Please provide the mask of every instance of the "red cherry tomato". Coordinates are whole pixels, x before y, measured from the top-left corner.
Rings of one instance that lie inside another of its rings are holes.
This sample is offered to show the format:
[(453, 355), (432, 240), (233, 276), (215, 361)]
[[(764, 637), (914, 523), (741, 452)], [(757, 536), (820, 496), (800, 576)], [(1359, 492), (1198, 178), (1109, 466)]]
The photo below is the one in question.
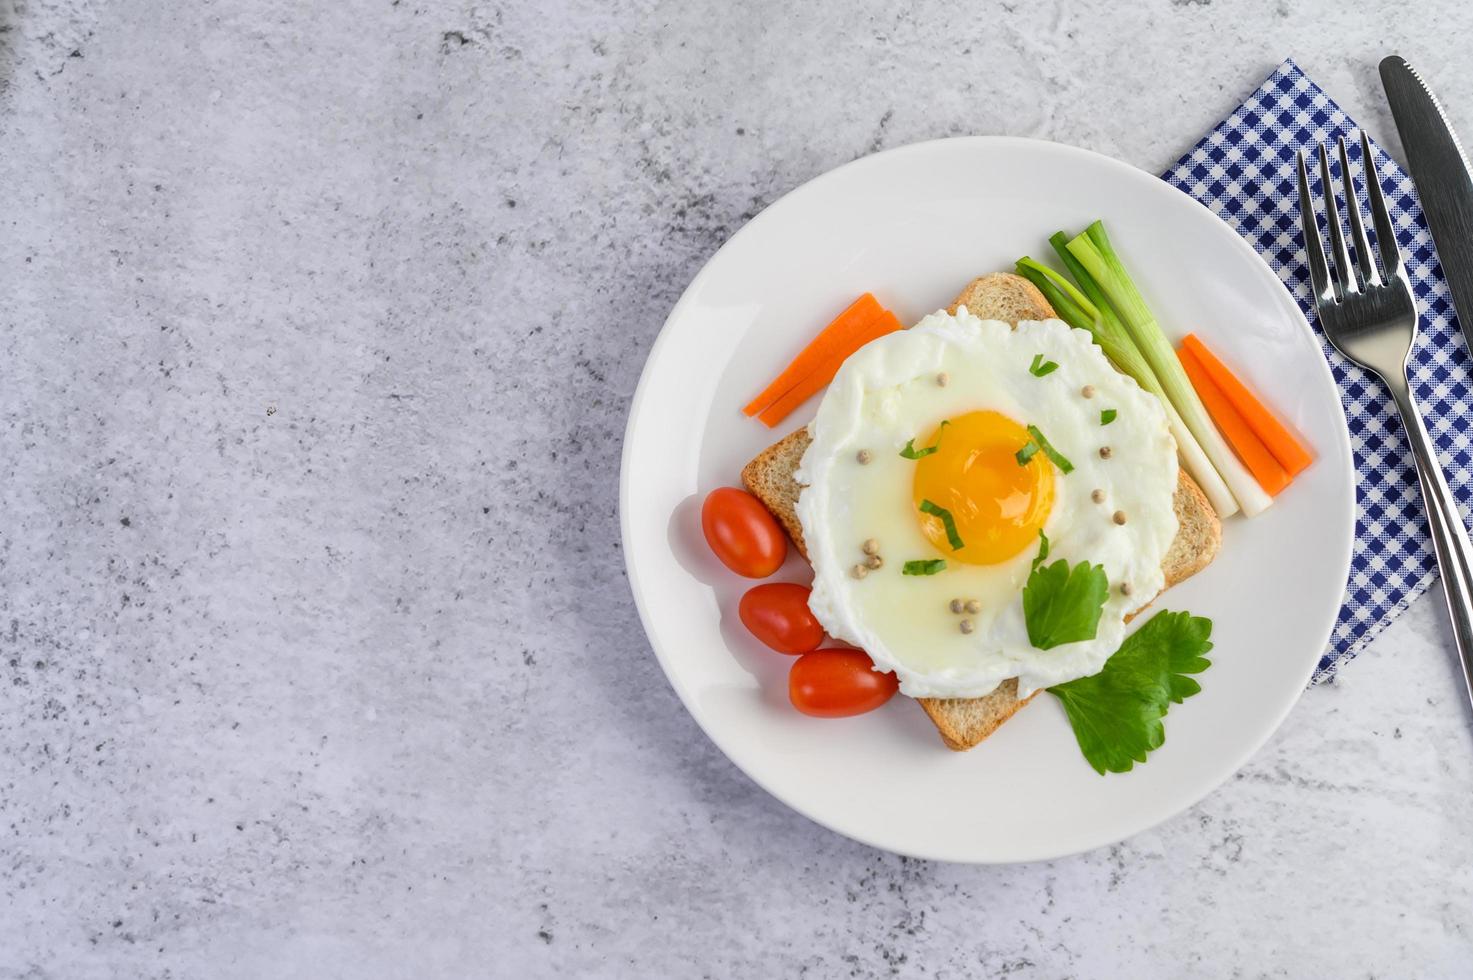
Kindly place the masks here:
[(816, 649), (825, 637), (824, 629), (808, 607), (809, 587), (789, 583), (769, 583), (756, 586), (746, 592), (739, 603), (739, 615), (742, 622), (752, 634), (773, 650), (787, 654), (802, 654)]
[(794, 707), (802, 713), (818, 717), (843, 717), (865, 713), (881, 706), (898, 691), (898, 681), (894, 673), (881, 673), (873, 670), (873, 663), (863, 651), (836, 649), (824, 649), (804, 654), (794, 662), (789, 678), (789, 695)]
[(762, 578), (774, 573), (782, 564), (786, 556), (787, 540), (776, 520), (756, 497), (739, 489), (724, 487), (712, 491), (704, 502), (701, 515), (704, 535), (713, 552), (730, 570), (745, 577)]

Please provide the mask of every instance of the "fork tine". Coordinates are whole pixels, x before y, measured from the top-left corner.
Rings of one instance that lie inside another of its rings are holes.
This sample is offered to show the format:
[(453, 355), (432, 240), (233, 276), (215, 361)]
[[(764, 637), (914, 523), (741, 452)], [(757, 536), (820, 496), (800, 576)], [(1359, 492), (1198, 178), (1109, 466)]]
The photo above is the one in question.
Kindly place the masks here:
[(1318, 146), (1322, 185), (1322, 189), (1334, 263), (1334, 277), (1337, 298), (1359, 292), (1356, 275), (1351, 263), (1349, 253), (1344, 239), (1330, 174), (1328, 154), (1324, 144)]
[(1348, 157), (1345, 139), (1338, 138), (1338, 153), (1341, 166), (1344, 193), (1356, 255), (1362, 279), (1367, 287), (1381, 286), (1382, 282), (1362, 221), (1360, 204), (1356, 191)]
[(1325, 256), (1318, 226), (1314, 204), (1309, 188), (1305, 154), (1301, 149), (1298, 153), (1298, 178), (1300, 198), (1302, 236), (1308, 258), (1308, 263), (1317, 307), (1333, 301), (1334, 295), (1330, 287)]
[(1402, 261), (1395, 234), (1383, 196), (1376, 160), (1366, 130), (1361, 130), (1363, 165), (1369, 202), (1386, 280), (1390, 281), (1402, 273)]

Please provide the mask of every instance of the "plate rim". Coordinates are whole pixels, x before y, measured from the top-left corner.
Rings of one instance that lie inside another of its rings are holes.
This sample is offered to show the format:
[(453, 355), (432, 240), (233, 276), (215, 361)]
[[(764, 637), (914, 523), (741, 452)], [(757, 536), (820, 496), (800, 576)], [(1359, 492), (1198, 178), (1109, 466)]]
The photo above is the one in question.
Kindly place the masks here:
[[(1174, 193), (1228, 232), (1235, 248), (1263, 270), (1294, 311), (1296, 320), (1321, 350), (1317, 369), (1337, 394), (1334, 404), (1335, 433), (1347, 465), (1343, 474), (1352, 488), (1347, 525), (1334, 555), (1328, 556), (1340, 571), (1339, 577), (1348, 584), (1354, 543), (1357, 502), (1353, 451), (1343, 403), (1322, 344), (1287, 285), (1245, 238), (1208, 206), (1155, 174), (1097, 151), (1047, 139), (1006, 135), (971, 135), (922, 140), (864, 155), (813, 176), (778, 197), (740, 227), (708, 257), (672, 307), (650, 347), (630, 403), (621, 446), (619, 490), (620, 536), (627, 578), (645, 638), (686, 712), (727, 761), (775, 800), (825, 830), (881, 851), (927, 860), (983, 866), (1000, 866), (1055, 860), (1099, 849), (1135, 837), (1183, 814), (1231, 780), (1279, 730), (1308, 687), (1320, 660), (1311, 660), (1293, 695), (1278, 708), (1271, 724), (1232, 759), (1223, 776), (1157, 818), (1122, 836), (1108, 834), (1080, 845), (1004, 859), (962, 857), (923, 847), (902, 849), (829, 824), (801, 802), (779, 792), (729, 753), (693, 706), (690, 693), (671, 668), (670, 661), (652, 629), (648, 601), (632, 556), (629, 499), (631, 477), (630, 458), (636, 425), (655, 370), (673, 333), (673, 327), (710, 275), (719, 258), (754, 227), (766, 224), (779, 206), (809, 192), (819, 183), (872, 160), (964, 146), (989, 147), (1023, 146), (1083, 158), (1140, 182), (1146, 182)], [(1339, 617), (1338, 603), (1325, 622), (1320, 648), (1327, 646)]]

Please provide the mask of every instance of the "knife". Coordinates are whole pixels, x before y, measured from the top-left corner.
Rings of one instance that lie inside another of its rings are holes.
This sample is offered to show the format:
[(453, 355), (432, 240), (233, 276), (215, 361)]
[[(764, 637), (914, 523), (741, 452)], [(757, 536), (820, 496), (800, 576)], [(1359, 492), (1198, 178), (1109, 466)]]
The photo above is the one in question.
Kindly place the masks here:
[(1461, 144), (1439, 102), (1414, 68), (1402, 58), (1392, 55), (1380, 61), (1379, 70), (1394, 119), (1404, 147), (1409, 170), (1421, 200), (1423, 212), (1428, 223), (1466, 342), (1473, 352), (1473, 174)]

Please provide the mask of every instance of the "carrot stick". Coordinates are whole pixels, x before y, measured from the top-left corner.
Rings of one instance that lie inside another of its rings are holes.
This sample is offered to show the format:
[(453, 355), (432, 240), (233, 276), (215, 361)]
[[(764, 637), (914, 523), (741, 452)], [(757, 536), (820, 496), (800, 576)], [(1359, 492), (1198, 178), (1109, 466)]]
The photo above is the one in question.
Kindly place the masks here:
[(835, 352), (841, 350), (851, 351), (856, 348), (852, 345), (853, 339), (862, 333), (879, 314), (883, 312), (883, 308), (871, 293), (865, 292), (822, 330), (812, 342), (799, 353), (783, 372), (742, 410), (749, 417), (757, 414), (780, 398), (819, 367), (831, 359)]
[(1311, 453), (1297, 437), (1265, 407), (1256, 395), (1233, 374), (1195, 335), (1189, 334), (1183, 341), (1184, 349), (1191, 351), (1209, 377), (1271, 453), (1292, 477), (1308, 466), (1313, 460)]
[(1190, 348), (1184, 346), (1178, 352), (1178, 357), (1187, 376), (1209, 414), (1226, 440), (1265, 492), (1275, 496), (1288, 485), (1291, 479), (1289, 474), (1250, 427), (1248, 423), (1210, 376), (1203, 365)]
[(902, 328), (900, 321), (888, 310), (881, 309), (880, 314), (848, 348), (842, 348), (760, 414), (759, 419), (770, 428), (776, 426), (795, 409), (831, 382), (845, 360), (856, 350), (873, 340)]

